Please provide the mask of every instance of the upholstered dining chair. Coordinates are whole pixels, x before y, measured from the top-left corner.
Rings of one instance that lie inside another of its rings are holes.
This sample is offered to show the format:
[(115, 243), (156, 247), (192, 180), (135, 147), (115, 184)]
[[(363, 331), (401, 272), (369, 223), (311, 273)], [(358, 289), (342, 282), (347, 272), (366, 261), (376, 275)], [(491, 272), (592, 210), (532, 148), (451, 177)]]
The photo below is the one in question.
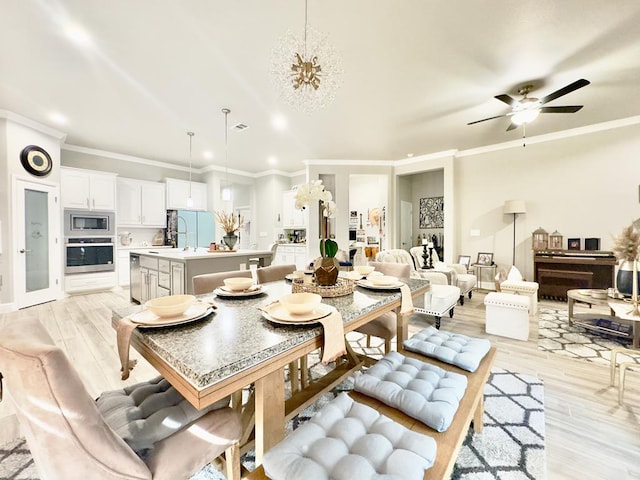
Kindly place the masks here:
[(274, 281), (283, 280), (287, 274), (293, 273), (296, 269), (296, 264), (287, 264), (285, 265), (273, 265), (257, 269), (256, 272), (257, 280), (260, 284)]
[[(138, 480), (142, 479), (163, 480), (186, 479), (226, 451), (227, 478), (240, 479), (239, 450), (238, 443), (242, 428), (239, 414), (227, 406), (204, 412), (175, 401), (176, 391), (163, 390), (158, 396), (154, 390), (160, 385), (154, 381), (103, 394), (96, 402), (91, 398), (75, 369), (62, 350), (56, 345), (38, 319), (29, 318), (5, 323), (0, 328), (0, 363), (8, 390), (14, 401), (18, 419), (42, 479)], [(141, 387), (129, 396), (127, 388)], [(114, 402), (120, 405), (120, 410), (114, 414)], [(138, 404), (136, 395), (142, 396), (145, 400)], [(103, 401), (110, 406), (105, 411)], [(156, 416), (165, 419), (158, 422)]]
[[(391, 352), (391, 343), (397, 332), (397, 316), (395, 312), (388, 312), (377, 317), (365, 324), (354, 330), (367, 336), (366, 346), (370, 348), (370, 337), (372, 336), (384, 339), (384, 346), (385, 354)], [(375, 270), (384, 274), (400, 278), (410, 278), (411, 269), (408, 264), (384, 262), (369, 262), (369, 266), (374, 266)]]
[(252, 274), (251, 270), (237, 270), (233, 271), (221, 272), (197, 275), (192, 278), (193, 291), (195, 295), (210, 293), (215, 289), (224, 285), (224, 279), (229, 278), (252, 278)]

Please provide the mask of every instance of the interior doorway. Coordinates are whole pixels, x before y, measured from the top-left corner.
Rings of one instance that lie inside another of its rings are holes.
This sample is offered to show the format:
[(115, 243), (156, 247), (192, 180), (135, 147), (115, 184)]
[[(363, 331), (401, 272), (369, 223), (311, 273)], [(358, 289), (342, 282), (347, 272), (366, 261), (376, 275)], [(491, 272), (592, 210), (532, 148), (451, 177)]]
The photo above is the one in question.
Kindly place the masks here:
[(15, 247), (14, 282), (14, 296), (18, 309), (54, 300), (60, 295), (61, 267), (60, 255), (61, 249), (59, 240), (60, 227), (59, 186), (17, 179), (14, 183), (14, 200), (13, 243)]
[(413, 219), (413, 203), (402, 200), (401, 203), (401, 248), (407, 251), (411, 248), (413, 240), (412, 241), (413, 233), (412, 225)]

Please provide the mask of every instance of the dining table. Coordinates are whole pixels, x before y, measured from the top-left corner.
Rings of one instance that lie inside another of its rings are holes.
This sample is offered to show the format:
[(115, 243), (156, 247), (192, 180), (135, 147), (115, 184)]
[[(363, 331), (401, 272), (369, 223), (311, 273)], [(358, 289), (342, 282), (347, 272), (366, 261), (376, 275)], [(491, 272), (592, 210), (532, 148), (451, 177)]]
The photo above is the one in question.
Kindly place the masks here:
[[(304, 385), (285, 399), (285, 367), (323, 346), (323, 329), (319, 323), (295, 325), (279, 323), (267, 318), (261, 309), (271, 304), (293, 289), (288, 279), (260, 285), (259, 292), (254, 295), (219, 296), (213, 293), (196, 296), (199, 300), (213, 303), (213, 312), (198, 320), (171, 326), (150, 328), (139, 327), (132, 331), (131, 345), (197, 409), (202, 409), (253, 384), (250, 402), (244, 402), (243, 422), (247, 431), (252, 430), (251, 446), (255, 449), (256, 466), (261, 464), (264, 453), (284, 438), (286, 421), (311, 404), (323, 393), (331, 389), (346, 377), (363, 366), (367, 359), (354, 353), (346, 341), (347, 355), (336, 360), (329, 373)], [(386, 312), (397, 311), (397, 340), (399, 344), (408, 337), (408, 315), (399, 314), (402, 297), (399, 289), (368, 288), (360, 286), (355, 282), (352, 293), (341, 296), (322, 298), (322, 303), (333, 307), (341, 314), (345, 335)], [(408, 286), (413, 299), (430, 289), (429, 281), (420, 279), (400, 279)], [(119, 320), (137, 313), (145, 308), (142, 304), (112, 310), (112, 325), (115, 329)], [(246, 434), (243, 441), (250, 441)]]

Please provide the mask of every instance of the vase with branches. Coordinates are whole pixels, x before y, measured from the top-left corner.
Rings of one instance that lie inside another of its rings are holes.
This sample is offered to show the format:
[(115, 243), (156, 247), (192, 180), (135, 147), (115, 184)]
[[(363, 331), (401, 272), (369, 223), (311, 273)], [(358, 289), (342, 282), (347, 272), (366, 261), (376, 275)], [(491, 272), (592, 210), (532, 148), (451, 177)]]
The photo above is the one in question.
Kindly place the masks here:
[(638, 255), (640, 243), (640, 232), (637, 231), (632, 224), (624, 228), (620, 235), (614, 237), (612, 251), (616, 257), (620, 262), (616, 279), (617, 288), (619, 292), (625, 295), (632, 295), (634, 307), (633, 313), (639, 316), (637, 299), (638, 291)]
[(219, 226), (225, 233), (223, 237), (223, 241), (231, 251), (233, 250), (238, 238), (237, 233), (245, 224), (244, 218), (240, 215), (236, 215), (222, 211), (216, 211), (215, 216)]
[(339, 269), (339, 262), (334, 258), (338, 251), (338, 243), (329, 238), (328, 227), (328, 222), (329, 218), (334, 218), (337, 212), (337, 206), (330, 191), (326, 190), (322, 180), (314, 180), (298, 187), (295, 197), (295, 207), (303, 210), (314, 202), (319, 202), (319, 207), (321, 218), (320, 224), (321, 228), (319, 245), (320, 253), (319, 265), (314, 265), (314, 273), (316, 281), (319, 285), (334, 285), (337, 281)]

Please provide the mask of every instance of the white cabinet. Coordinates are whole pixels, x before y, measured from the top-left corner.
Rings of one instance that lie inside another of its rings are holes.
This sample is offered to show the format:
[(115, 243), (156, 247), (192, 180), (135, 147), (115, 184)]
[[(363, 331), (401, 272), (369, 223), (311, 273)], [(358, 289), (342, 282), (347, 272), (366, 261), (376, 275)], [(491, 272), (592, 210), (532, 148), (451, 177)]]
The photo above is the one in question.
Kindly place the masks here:
[(295, 264), (298, 270), (303, 270), (307, 268), (308, 261), (306, 245), (300, 244), (296, 245), (288, 244), (284, 244), (277, 247), (274, 261), (271, 263), (280, 265)]
[(130, 259), (129, 250), (119, 250), (117, 254), (117, 262), (116, 266), (118, 279), (118, 285), (123, 286), (128, 286), (130, 283)]
[[(173, 210), (181, 209), (188, 210), (199, 210), (203, 211), (207, 210), (207, 183), (192, 182), (176, 179), (166, 178), (166, 208)], [(186, 203), (190, 195), (190, 191), (193, 202), (192, 207)]]
[(99, 210), (111, 211), (115, 210), (116, 186), (116, 175), (66, 167), (61, 168), (61, 198), (63, 208)]
[(185, 279), (184, 264), (177, 262), (171, 262), (171, 294), (176, 295), (185, 294)]
[(295, 208), (295, 199), (296, 191), (294, 190), (283, 192), (282, 211), (282, 224), (284, 229), (299, 228), (306, 228), (307, 224), (307, 211)]
[(118, 178), (117, 183), (117, 222), (118, 226), (125, 226), (166, 227), (165, 195), (165, 184), (156, 182), (150, 182), (125, 178)]

